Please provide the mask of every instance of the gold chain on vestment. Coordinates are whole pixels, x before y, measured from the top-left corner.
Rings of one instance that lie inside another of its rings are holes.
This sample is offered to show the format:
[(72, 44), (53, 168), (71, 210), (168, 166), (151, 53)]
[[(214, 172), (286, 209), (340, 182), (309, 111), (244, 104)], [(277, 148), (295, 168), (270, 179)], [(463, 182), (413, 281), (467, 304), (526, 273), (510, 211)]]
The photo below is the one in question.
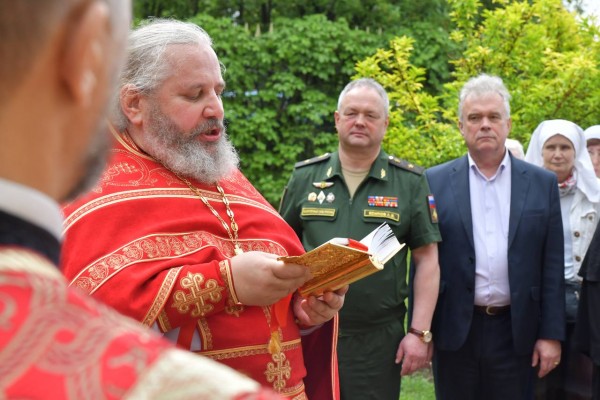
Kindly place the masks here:
[[(217, 189), (221, 195), (221, 199), (226, 208), (226, 212), (231, 222), (231, 228), (212, 206), (204, 195), (187, 179), (183, 177), (149, 154), (145, 153), (151, 158), (173, 174), (188, 186), (191, 191), (201, 200), (221, 223), (232, 242), (234, 246), (234, 251), (237, 256), (243, 252), (238, 240), (238, 226), (234, 218), (234, 213), (230, 206), (230, 203), (222, 187), (217, 183), (215, 183)], [(124, 133), (134, 146), (141, 150), (135, 143), (126, 129)]]
[(164, 167), (170, 171), (189, 187), (189, 188), (208, 208), (221, 223), (234, 245), (234, 250), (236, 255), (243, 253), (238, 241), (238, 226), (234, 218), (234, 213), (230, 206), (230, 203), (222, 187), (217, 182), (215, 185), (221, 196), (222, 201), (225, 206), (227, 215), (230, 219), (230, 227), (209, 202), (207, 198), (187, 179), (181, 176), (167, 167), (163, 164)]

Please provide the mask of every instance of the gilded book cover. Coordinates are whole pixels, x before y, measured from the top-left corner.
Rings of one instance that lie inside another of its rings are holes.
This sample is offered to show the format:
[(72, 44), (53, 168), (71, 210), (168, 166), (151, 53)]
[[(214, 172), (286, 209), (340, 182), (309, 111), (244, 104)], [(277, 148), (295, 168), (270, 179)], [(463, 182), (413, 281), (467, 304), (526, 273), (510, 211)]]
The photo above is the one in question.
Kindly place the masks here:
[(404, 245), (399, 243), (390, 227), (384, 223), (359, 242), (351, 239), (341, 238), (336, 238), (300, 256), (280, 257), (283, 261), (307, 266), (311, 271), (313, 278), (307, 282), (299, 289), (299, 293), (304, 297), (311, 295), (319, 296), (326, 291), (332, 291), (370, 275), (383, 269), (385, 263), (399, 251)]

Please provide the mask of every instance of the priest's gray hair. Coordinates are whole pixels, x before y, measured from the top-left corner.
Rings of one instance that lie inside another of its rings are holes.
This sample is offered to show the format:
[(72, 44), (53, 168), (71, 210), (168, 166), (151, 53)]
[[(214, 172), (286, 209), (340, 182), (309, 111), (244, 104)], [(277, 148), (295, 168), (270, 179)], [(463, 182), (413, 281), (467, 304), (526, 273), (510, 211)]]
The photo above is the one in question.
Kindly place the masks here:
[[(120, 78), (119, 89), (113, 100), (113, 123), (120, 132), (128, 126), (128, 120), (120, 107), (120, 90), (125, 87), (129, 90), (133, 90), (147, 94), (158, 88), (165, 80), (177, 72), (177, 66), (169, 61), (167, 49), (172, 45), (189, 45), (208, 46), (212, 48), (212, 40), (205, 30), (195, 24), (191, 23), (168, 19), (152, 19), (131, 32), (128, 44), (126, 64)], [(224, 71), (223, 64), (220, 68)]]
[(463, 121), (463, 117), (462, 113), (465, 100), (472, 95), (479, 97), (480, 96), (495, 93), (501, 96), (505, 110), (505, 117), (510, 118), (510, 103), (511, 96), (508, 91), (501, 78), (497, 76), (493, 76), (486, 74), (481, 74), (476, 77), (472, 78), (466, 82), (460, 92), (459, 98), (458, 115), (461, 122)]
[(367, 87), (372, 89), (376, 91), (383, 101), (384, 105), (384, 111), (386, 118), (389, 113), (389, 99), (387, 93), (383, 87), (378, 82), (371, 78), (359, 78), (359, 79), (352, 81), (346, 85), (342, 91), (339, 96), (337, 105), (338, 111), (341, 109), (342, 102), (347, 93), (356, 88), (363, 87)]

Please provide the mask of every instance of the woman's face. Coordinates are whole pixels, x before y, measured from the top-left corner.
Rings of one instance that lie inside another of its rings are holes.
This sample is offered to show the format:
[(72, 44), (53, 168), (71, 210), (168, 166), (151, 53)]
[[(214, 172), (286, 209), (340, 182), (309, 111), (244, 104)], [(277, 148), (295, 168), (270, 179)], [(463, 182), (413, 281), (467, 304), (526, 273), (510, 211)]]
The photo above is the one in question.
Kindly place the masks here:
[(594, 169), (596, 176), (600, 178), (600, 140), (595, 140), (593, 139), (588, 141), (587, 149), (589, 153)]
[(575, 151), (572, 142), (564, 136), (559, 134), (556, 134), (548, 139), (544, 144), (542, 150), (543, 165), (545, 169), (552, 171), (557, 174), (558, 182), (564, 182), (572, 172), (575, 158)]

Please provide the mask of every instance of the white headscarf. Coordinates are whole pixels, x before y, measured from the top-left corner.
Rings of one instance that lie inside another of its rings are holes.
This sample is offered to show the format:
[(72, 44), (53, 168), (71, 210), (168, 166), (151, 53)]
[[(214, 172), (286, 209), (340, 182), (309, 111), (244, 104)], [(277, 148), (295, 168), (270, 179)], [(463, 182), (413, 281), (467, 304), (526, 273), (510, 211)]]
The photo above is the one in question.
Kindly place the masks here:
[(584, 136), (585, 134), (586, 141), (592, 139), (599, 139), (600, 141), (600, 125), (589, 126), (584, 132)]
[(532, 136), (526, 153), (525, 160), (533, 164), (543, 167), (542, 149), (545, 143), (548, 139), (558, 134), (563, 136), (570, 140), (573, 145), (575, 152), (574, 168), (576, 172), (577, 184), (577, 188), (581, 190), (591, 202), (598, 202), (600, 199), (600, 185), (595, 175), (594, 169), (587, 149), (585, 136), (582, 129), (576, 124), (566, 120), (557, 119), (555, 120), (546, 120), (539, 124)]

